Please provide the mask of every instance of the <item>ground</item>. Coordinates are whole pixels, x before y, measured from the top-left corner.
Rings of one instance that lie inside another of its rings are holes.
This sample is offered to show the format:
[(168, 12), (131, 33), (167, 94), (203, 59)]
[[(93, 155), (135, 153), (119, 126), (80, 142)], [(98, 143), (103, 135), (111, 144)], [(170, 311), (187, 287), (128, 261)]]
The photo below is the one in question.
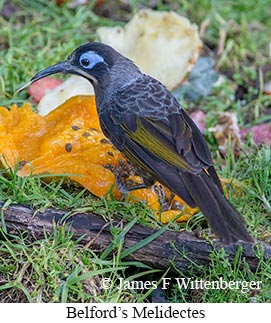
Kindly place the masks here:
[[(218, 73), (225, 76), (225, 81), (213, 90), (211, 95), (197, 101), (182, 100), (183, 107), (190, 112), (199, 109), (207, 114), (207, 129), (215, 125), (220, 111), (236, 112), (239, 126), (245, 128), (258, 124), (270, 122), (271, 96), (263, 94), (263, 87), (268, 77), (270, 57), (271, 0), (216, 1), (195, 0), (191, 1), (90, 1), (87, 5), (70, 8), (66, 3), (56, 5), (55, 1), (43, 1), (18, 0), (0, 2), (0, 105), (8, 106), (12, 103), (20, 104), (30, 99), (26, 92), (14, 95), (15, 90), (33, 76), (37, 71), (62, 60), (81, 43), (95, 39), (97, 27), (124, 24), (138, 8), (151, 7), (156, 10), (173, 10), (187, 17), (202, 27), (207, 26), (202, 38), (204, 43), (204, 53), (215, 58)], [(164, 277), (169, 277), (168, 273), (145, 267), (140, 263), (126, 263), (121, 259), (122, 245), (119, 241), (120, 229), (112, 227), (112, 235), (117, 243), (112, 253), (100, 255), (72, 240), (72, 235), (61, 227), (43, 240), (33, 241), (25, 231), (16, 236), (7, 234), (2, 225), (0, 245), (0, 302), (60, 302), (134, 302), (151, 301), (151, 291), (122, 287), (118, 283), (121, 277), (129, 281), (159, 281)], [(243, 149), (238, 157), (231, 153), (223, 157), (219, 154), (214, 134), (206, 130), (204, 134), (214, 157), (216, 167), (222, 177), (239, 180), (243, 189), (239, 196), (230, 193), (229, 198), (247, 221), (249, 232), (257, 239), (270, 243), (271, 187), (271, 151), (268, 145), (256, 146), (249, 138), (244, 141)], [(85, 190), (62, 181), (46, 183), (38, 176), (21, 179), (13, 169), (0, 178), (0, 200), (7, 204), (14, 203), (26, 204), (41, 209), (51, 206), (68, 209), (87, 208), (109, 220), (113, 217), (123, 218), (129, 222), (138, 216), (138, 223), (158, 228), (163, 225), (155, 221), (151, 210), (143, 204), (132, 205), (113, 200), (97, 199)], [(222, 277), (227, 280), (262, 281), (261, 289), (242, 293), (238, 290), (179, 289), (177, 284), (172, 284), (163, 296), (170, 302), (271, 302), (271, 263), (259, 253), (259, 266), (256, 272), (252, 272), (243, 259), (237, 255), (234, 264), (230, 264), (223, 249), (211, 253), (211, 265), (199, 268), (191, 263), (190, 273), (186, 274), (180, 272), (173, 277), (192, 277), (213, 281)], [(171, 224), (170, 229), (208, 232), (208, 227), (200, 212), (185, 224)], [(116, 283), (106, 289), (103, 285), (104, 278)], [(4, 220), (2, 209), (1, 214), (2, 224)]]

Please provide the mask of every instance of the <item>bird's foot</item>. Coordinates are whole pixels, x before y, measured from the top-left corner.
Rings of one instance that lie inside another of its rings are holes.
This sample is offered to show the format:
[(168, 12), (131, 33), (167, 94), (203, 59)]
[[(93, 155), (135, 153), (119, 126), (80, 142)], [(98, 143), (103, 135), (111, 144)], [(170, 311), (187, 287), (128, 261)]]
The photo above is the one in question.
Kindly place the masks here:
[(165, 192), (161, 184), (157, 184), (159, 185), (154, 185), (154, 190), (158, 197), (158, 200), (160, 205), (161, 211), (163, 211), (168, 208), (168, 205)]
[(129, 181), (123, 180), (122, 179), (120, 174), (121, 172), (119, 165), (118, 167), (117, 165), (115, 173), (116, 183), (117, 189), (123, 194), (127, 194), (131, 191), (138, 189), (146, 188), (147, 187), (145, 183), (139, 183), (127, 185)]

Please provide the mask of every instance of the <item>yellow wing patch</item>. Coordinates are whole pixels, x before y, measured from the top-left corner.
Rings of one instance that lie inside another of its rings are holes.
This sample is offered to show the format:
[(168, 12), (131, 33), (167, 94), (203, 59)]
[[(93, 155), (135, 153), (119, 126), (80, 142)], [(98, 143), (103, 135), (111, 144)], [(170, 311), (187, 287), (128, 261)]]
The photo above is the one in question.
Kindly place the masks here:
[(142, 122), (139, 118), (137, 121), (137, 130), (131, 133), (124, 127), (127, 134), (130, 139), (144, 147), (160, 159), (172, 166), (185, 170), (191, 171), (191, 167), (180, 154), (178, 154), (177, 150), (173, 150), (168, 146), (161, 144), (160, 140), (150, 132), (147, 128), (143, 126)]

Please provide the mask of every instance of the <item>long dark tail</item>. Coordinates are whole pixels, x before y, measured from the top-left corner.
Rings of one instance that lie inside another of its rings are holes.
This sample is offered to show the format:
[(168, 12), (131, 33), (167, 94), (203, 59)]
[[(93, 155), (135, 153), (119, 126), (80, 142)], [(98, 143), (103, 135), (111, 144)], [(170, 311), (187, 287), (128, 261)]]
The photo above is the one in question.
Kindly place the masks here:
[(250, 242), (254, 241), (247, 231), (243, 218), (241, 216), (234, 208), (211, 178), (203, 171), (200, 175), (196, 175), (182, 172), (180, 175), (186, 188), (189, 192), (193, 199), (207, 219), (212, 229), (223, 242), (228, 243), (234, 243), (240, 240)]

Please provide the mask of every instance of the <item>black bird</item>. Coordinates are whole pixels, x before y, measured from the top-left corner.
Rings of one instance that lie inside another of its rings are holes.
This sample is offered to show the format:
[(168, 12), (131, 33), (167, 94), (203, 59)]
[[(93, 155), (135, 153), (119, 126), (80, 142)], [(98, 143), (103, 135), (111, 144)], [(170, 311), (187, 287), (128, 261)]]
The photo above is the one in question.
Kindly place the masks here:
[(227, 243), (234, 243), (240, 240), (252, 242), (252, 237), (248, 234), (242, 217), (233, 207), (224, 195), (220, 181), (213, 165), (213, 161), (206, 142), (197, 126), (181, 107), (176, 99), (158, 80), (142, 73), (134, 63), (107, 45), (96, 42), (81, 45), (69, 56), (67, 60), (42, 70), (31, 79), (30, 83), (54, 73), (76, 74), (89, 80), (94, 88), (101, 127), (106, 137), (110, 139), (115, 147), (119, 150), (141, 170), (140, 174), (143, 178), (145, 185), (150, 185), (154, 179), (159, 181), (184, 200), (192, 207), (198, 206), (207, 219), (211, 227), (221, 240)]

